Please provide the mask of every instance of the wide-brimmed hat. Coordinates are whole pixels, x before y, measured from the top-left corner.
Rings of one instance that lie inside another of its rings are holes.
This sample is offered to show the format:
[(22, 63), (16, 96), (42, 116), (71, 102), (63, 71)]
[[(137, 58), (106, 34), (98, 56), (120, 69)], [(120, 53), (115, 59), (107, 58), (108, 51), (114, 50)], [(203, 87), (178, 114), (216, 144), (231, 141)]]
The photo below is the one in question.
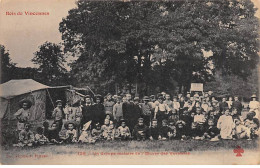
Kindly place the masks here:
[(56, 104), (61, 103), (62, 103), (62, 100), (56, 100)]
[(28, 108), (30, 108), (32, 106), (32, 102), (31, 101), (27, 99), (24, 99), (19, 102), (19, 106), (22, 108), (24, 103), (27, 103), (28, 104)]
[(75, 121), (68, 121), (66, 122), (65, 122), (64, 126), (67, 130), (68, 129), (68, 125), (71, 124), (73, 124), (74, 129), (77, 125)]
[(181, 124), (186, 125), (186, 123), (182, 120), (178, 120), (176, 123), (176, 125)]
[(253, 98), (257, 98), (256, 94), (254, 94), (250, 97)]
[(139, 97), (135, 97), (134, 100), (135, 101), (139, 101), (140, 100)]
[(145, 101), (149, 101), (150, 100), (148, 96), (144, 96), (143, 99)]

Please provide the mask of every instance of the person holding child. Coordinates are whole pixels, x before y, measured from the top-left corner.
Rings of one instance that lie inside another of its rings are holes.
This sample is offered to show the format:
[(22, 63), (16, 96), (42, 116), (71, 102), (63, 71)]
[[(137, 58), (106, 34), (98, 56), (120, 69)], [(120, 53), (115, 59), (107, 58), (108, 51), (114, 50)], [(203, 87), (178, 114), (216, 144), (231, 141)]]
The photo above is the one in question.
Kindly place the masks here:
[(32, 105), (32, 102), (30, 100), (24, 99), (26, 100), (22, 100), (19, 104), (21, 108), (17, 111), (14, 115), (18, 121), (17, 126), (17, 130), (19, 131), (24, 130), (25, 123), (27, 123), (29, 119), (30, 115), (31, 114), (30, 109)]
[(30, 130), (31, 128), (31, 124), (27, 123), (24, 124), (24, 129), (20, 131), (22, 132), (19, 133), (19, 138), (18, 142), (20, 142), (16, 145), (14, 146), (19, 146), (23, 147), (24, 146), (33, 146), (34, 144), (34, 133)]

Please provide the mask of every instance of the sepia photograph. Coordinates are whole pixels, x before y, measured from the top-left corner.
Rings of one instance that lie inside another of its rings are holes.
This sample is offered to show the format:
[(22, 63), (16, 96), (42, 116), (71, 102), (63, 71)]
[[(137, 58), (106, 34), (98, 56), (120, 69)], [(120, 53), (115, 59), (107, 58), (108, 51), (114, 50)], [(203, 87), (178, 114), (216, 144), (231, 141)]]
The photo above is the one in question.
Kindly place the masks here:
[(260, 111), (259, 93), (260, 73), (259, 59), (260, 53), (260, 0), (54, 0), (0, 0), (0, 58), (1, 62), (0, 77), (0, 165), (7, 165), (260, 165), (260, 131), (259, 127)]

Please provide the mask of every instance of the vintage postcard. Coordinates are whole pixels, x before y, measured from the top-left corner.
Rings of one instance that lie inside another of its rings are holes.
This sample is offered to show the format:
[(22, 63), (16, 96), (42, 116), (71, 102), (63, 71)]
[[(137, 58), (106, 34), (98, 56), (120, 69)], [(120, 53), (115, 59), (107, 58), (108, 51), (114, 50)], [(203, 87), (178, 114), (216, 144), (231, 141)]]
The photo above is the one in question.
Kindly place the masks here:
[(144, 1), (118, 0), (0, 0), (0, 44), (1, 54), (0, 89), (1, 144), (0, 163), (4, 165), (44, 165), (48, 164), (73, 165), (201, 165), (260, 165), (260, 150), (259, 146), (260, 132), (259, 124), (260, 114), (259, 90), (260, 76), (259, 62), (260, 48), (259, 34), (260, 26), (260, 0), (150, 0)]

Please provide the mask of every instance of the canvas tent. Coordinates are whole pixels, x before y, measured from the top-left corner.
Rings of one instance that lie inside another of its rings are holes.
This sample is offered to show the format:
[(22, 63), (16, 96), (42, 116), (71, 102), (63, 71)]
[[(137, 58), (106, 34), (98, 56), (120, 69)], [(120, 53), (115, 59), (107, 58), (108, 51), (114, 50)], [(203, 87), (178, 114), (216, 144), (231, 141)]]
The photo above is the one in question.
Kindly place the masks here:
[(42, 121), (45, 119), (46, 105), (45, 107), (46, 101), (46, 89), (50, 88), (50, 87), (42, 84), (31, 79), (22, 79), (18, 80), (11, 80), (7, 82), (0, 85), (0, 119), (3, 120), (11, 120), (15, 119), (14, 114), (20, 107), (19, 106), (19, 102), (24, 99), (28, 99), (33, 102), (32, 103), (32, 107), (30, 109), (31, 114), (29, 120), (34, 121)]

